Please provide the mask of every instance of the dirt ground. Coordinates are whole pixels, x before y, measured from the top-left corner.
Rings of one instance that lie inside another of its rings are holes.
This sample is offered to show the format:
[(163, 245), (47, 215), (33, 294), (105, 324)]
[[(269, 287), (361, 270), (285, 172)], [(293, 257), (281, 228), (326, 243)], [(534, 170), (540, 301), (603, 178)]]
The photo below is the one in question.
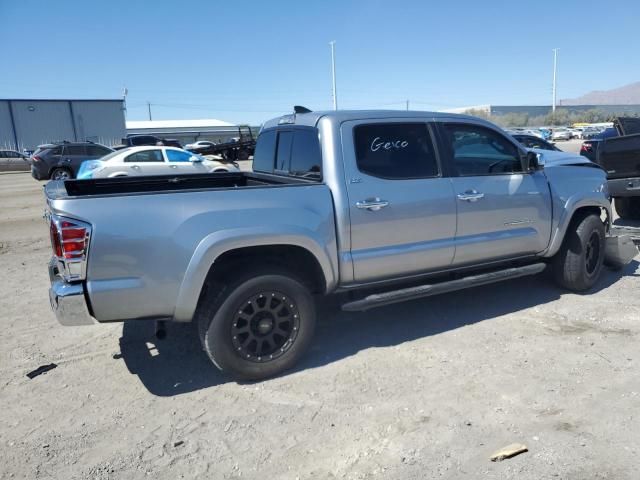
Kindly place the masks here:
[[(189, 325), (170, 325), (168, 339), (155, 341), (150, 323), (133, 322), (85, 327), (61, 327), (49, 309), (47, 264), (50, 254), (48, 231), (41, 217), (44, 205), (41, 185), (26, 174), (1, 174), (0, 179), (0, 261), (3, 267), (0, 294), (0, 479), (122, 479), (137, 478), (360, 479), (637, 479), (640, 449), (640, 298), (639, 257), (621, 272), (606, 271), (594, 291), (582, 296), (560, 291), (543, 275), (361, 313), (342, 313), (332, 306), (322, 306), (319, 329), (312, 349), (297, 369), (273, 380), (243, 385), (220, 376), (203, 353)], [(525, 443), (529, 452), (495, 464), (488, 459), (495, 450), (515, 442)], [(30, 380), (25, 374), (52, 361), (58, 367)]]

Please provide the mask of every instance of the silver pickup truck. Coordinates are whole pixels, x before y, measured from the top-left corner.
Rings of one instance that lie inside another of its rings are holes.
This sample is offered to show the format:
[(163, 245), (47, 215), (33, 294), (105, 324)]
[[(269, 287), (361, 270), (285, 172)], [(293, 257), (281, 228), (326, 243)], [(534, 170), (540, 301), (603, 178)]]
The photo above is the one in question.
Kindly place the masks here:
[(610, 234), (611, 212), (605, 171), (585, 158), (559, 152), (530, 152), (493, 124), (474, 117), (428, 112), (361, 111), (304, 112), (273, 119), (264, 125), (257, 141), (252, 172), (160, 177), (57, 181), (46, 184), (47, 214), (54, 253), (50, 266), (50, 301), (60, 323), (68, 325), (141, 319), (197, 323), (204, 349), (217, 367), (239, 379), (262, 379), (292, 367), (310, 344), (316, 320), (316, 297), (338, 293), (344, 310), (359, 311), (393, 303), (538, 273), (550, 265), (560, 286), (576, 291), (586, 291), (597, 281), (607, 252), (628, 261), (638, 252), (632, 244)]

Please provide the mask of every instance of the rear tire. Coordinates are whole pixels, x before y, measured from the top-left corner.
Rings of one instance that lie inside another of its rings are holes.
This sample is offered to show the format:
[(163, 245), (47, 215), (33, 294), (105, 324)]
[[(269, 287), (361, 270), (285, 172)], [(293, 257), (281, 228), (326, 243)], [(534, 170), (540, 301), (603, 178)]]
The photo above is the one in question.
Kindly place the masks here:
[(599, 278), (602, 268), (605, 251), (605, 228), (599, 216), (592, 214), (587, 214), (573, 219), (566, 233), (560, 250), (553, 259), (553, 270), (556, 283), (565, 288), (577, 292), (585, 291), (591, 288)]
[(198, 327), (203, 347), (210, 359), (221, 371), (241, 380), (259, 380), (274, 376), (293, 367), (305, 352), (312, 338), (315, 329), (316, 315), (313, 297), (305, 285), (286, 270), (274, 267), (258, 271), (249, 272), (224, 285), (219, 284), (212, 288), (208, 288), (201, 299), (197, 315)]
[(614, 199), (615, 209), (620, 218), (627, 220), (635, 220), (640, 219), (640, 198), (636, 197), (618, 197)]

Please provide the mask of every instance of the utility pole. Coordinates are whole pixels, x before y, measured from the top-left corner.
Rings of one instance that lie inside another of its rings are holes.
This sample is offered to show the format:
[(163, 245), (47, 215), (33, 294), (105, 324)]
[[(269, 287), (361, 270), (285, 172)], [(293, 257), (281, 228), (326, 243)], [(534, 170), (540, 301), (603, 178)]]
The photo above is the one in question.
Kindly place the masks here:
[(558, 47), (553, 49), (554, 54), (553, 75), (552, 98), (552, 111), (554, 114), (556, 110), (557, 80), (557, 59)]
[(151, 107), (151, 103), (148, 101), (147, 100), (148, 112), (148, 116), (150, 122), (152, 119)]
[(406, 103), (406, 110), (409, 111), (409, 101), (407, 98)]
[(123, 108), (125, 119), (126, 119), (127, 112), (126, 99), (128, 94), (128, 90), (125, 85), (123, 88), (122, 94), (123, 100)]
[(332, 70), (332, 87), (333, 105), (334, 111), (338, 109), (337, 91), (336, 86), (336, 78), (335, 55), (335, 41), (329, 42), (331, 48)]

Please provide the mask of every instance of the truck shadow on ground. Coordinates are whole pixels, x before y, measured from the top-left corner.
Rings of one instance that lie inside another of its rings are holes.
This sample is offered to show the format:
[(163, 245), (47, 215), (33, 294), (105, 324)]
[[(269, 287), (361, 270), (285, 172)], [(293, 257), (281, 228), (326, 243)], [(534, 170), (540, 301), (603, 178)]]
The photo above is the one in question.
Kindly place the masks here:
[[(335, 362), (368, 348), (392, 346), (455, 329), (557, 300), (564, 292), (554, 285), (549, 274), (534, 276), (389, 306), (361, 313), (340, 312), (338, 302), (323, 302), (319, 309), (316, 335), (309, 352), (293, 372), (319, 367)], [(162, 340), (155, 339), (153, 322), (131, 321), (124, 323), (120, 344), (121, 354), (129, 371), (137, 376), (151, 394), (164, 397), (177, 395), (223, 384), (232, 381), (215, 368), (201, 348), (196, 329), (190, 324), (169, 324), (167, 338)], [(635, 273), (640, 263), (633, 261), (621, 271), (604, 270), (601, 280), (588, 295), (609, 287), (623, 276), (640, 276)]]

